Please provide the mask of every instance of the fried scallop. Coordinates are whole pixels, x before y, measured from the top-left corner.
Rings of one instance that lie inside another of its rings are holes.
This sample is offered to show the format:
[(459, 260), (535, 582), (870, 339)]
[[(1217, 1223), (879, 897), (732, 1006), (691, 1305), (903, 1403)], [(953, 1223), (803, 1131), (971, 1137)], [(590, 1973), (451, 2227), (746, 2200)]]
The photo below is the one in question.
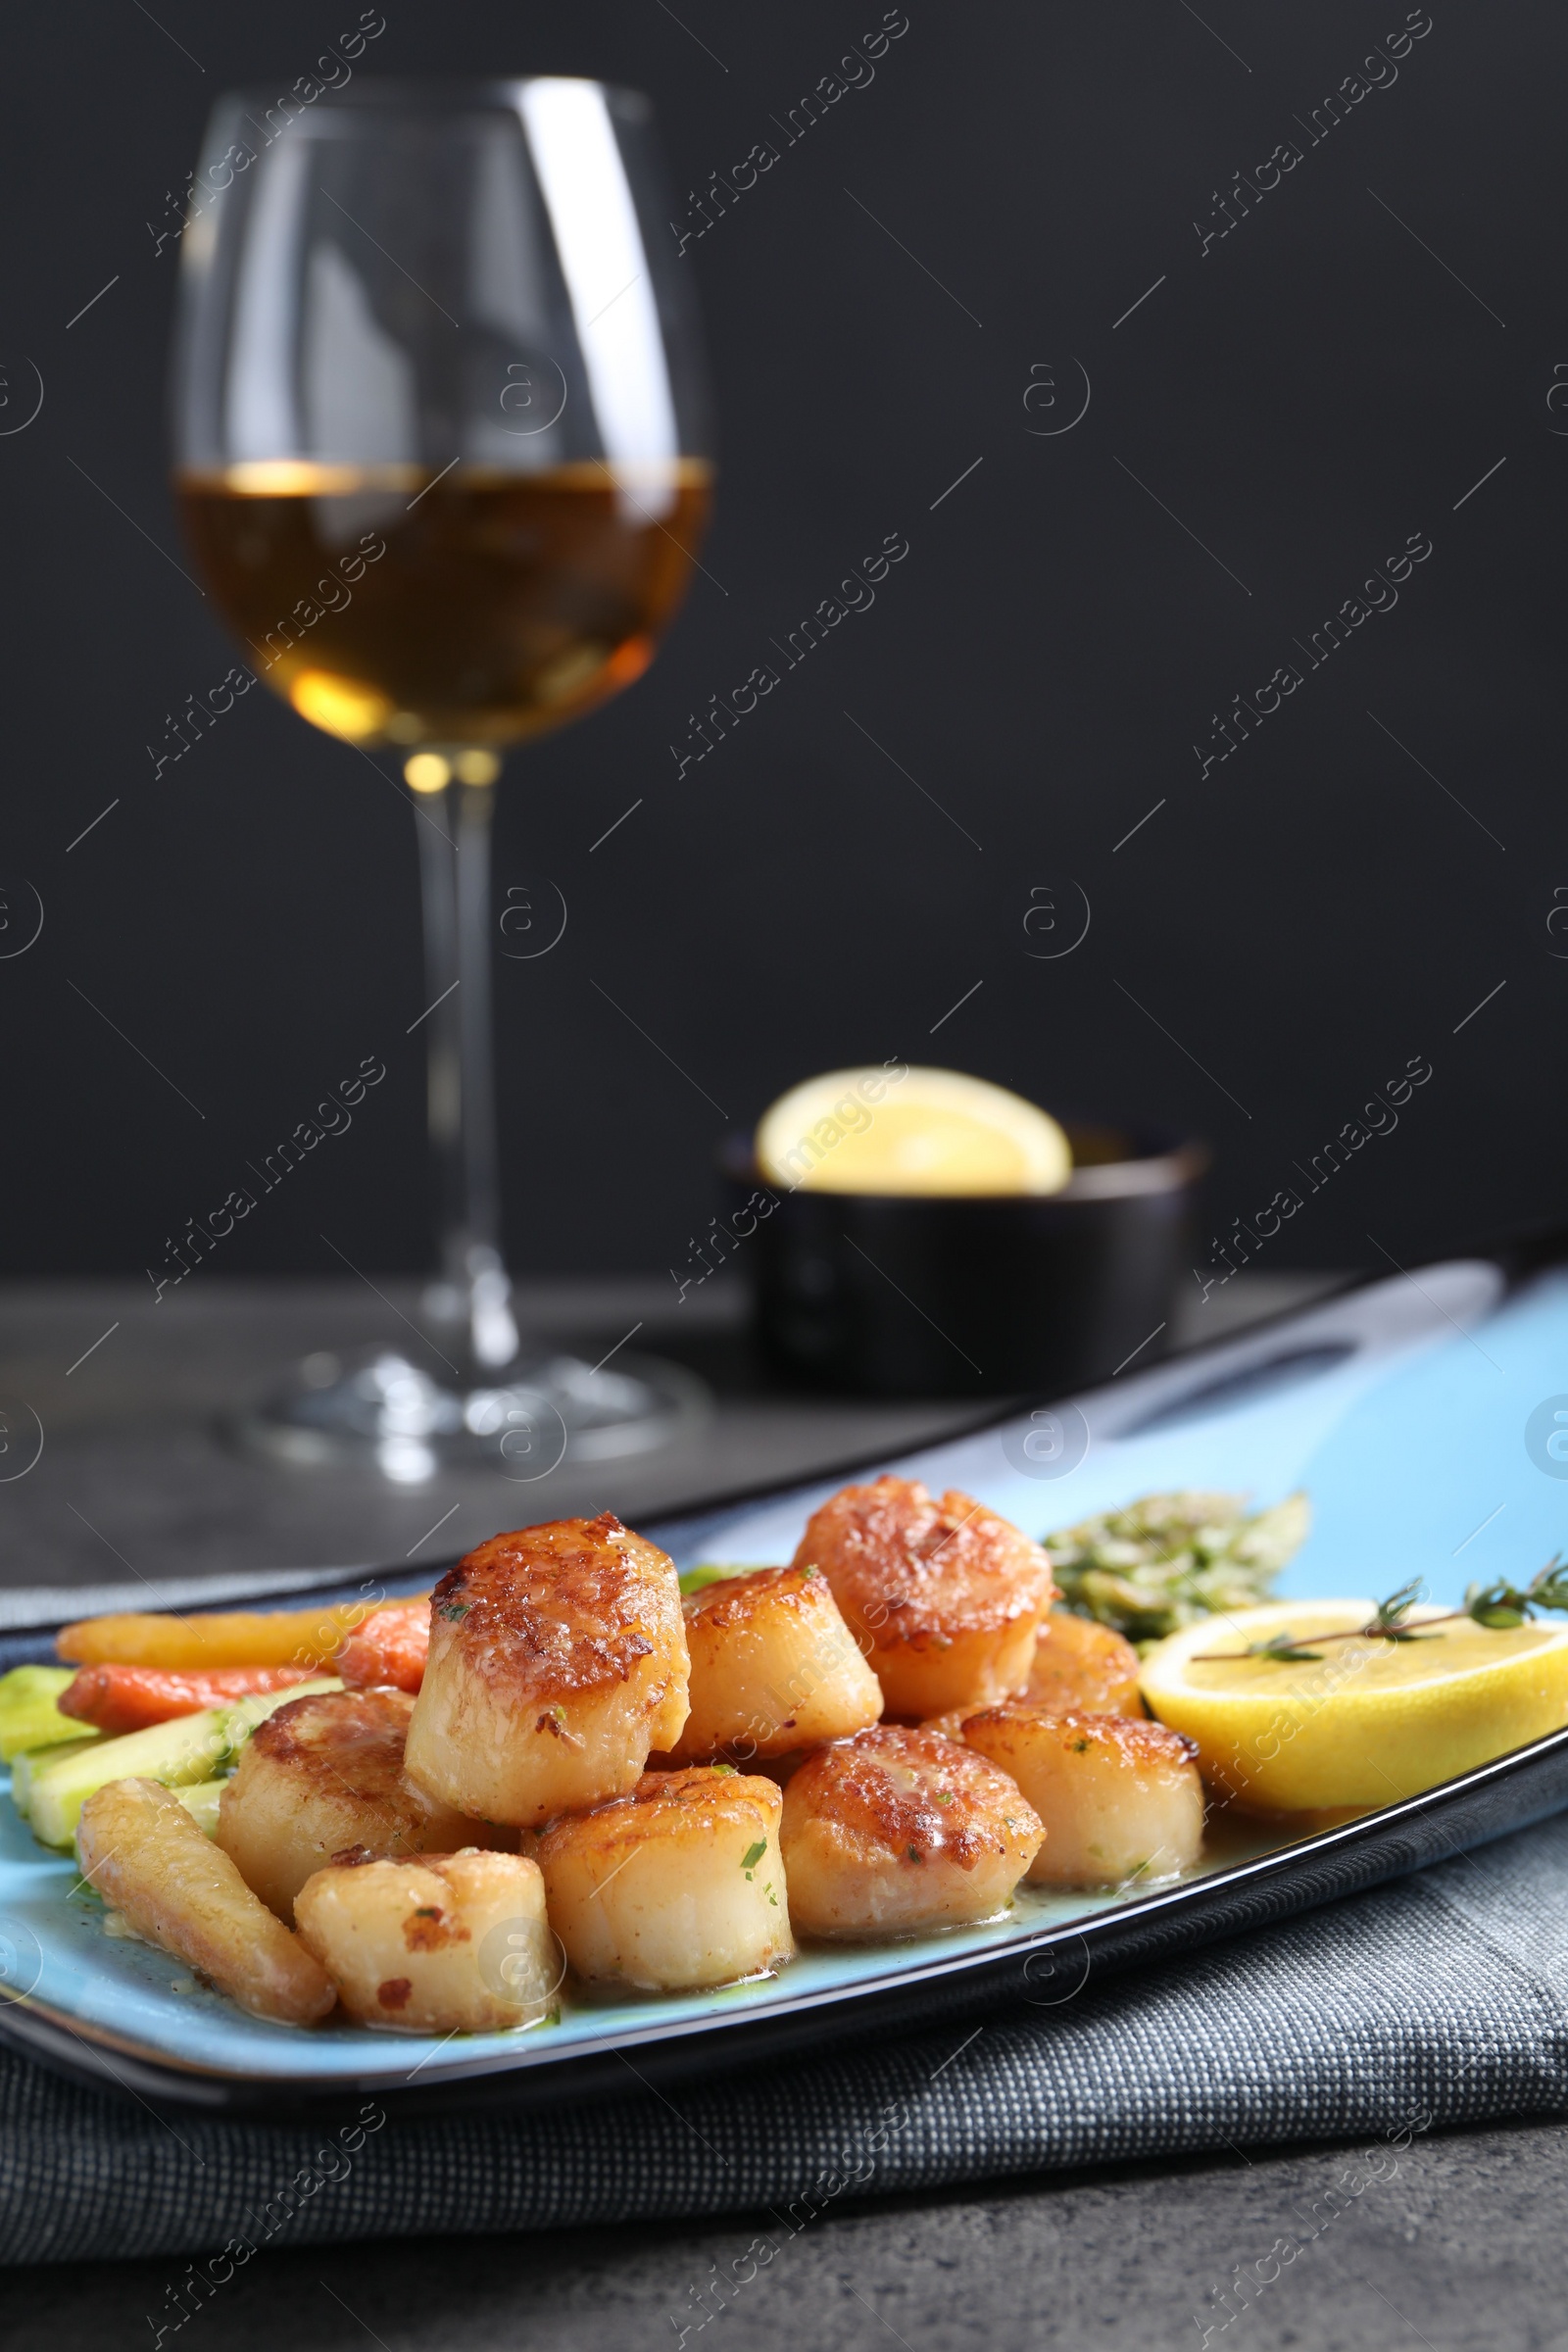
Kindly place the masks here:
[(1205, 1803), (1193, 1741), (1159, 1724), (1123, 1715), (1081, 1711), (1055, 1712), (1014, 1701), (971, 1715), (962, 1726), (965, 1744), (1012, 1777), (1046, 1826), (1046, 1841), (1028, 1873), (1031, 1884), (1058, 1887), (1095, 1887), (1167, 1880), (1197, 1860), (1201, 1844)]
[(815, 1564), (825, 1575), (852, 1633), (878, 1678), (890, 1715), (918, 1717), (994, 1702), (1024, 1684), (1028, 1677), (1039, 1626), (1054, 1594), (1048, 1554), (1010, 1523), (956, 1490), (935, 1500), (922, 1484), (887, 1476), (868, 1486), (844, 1488), (812, 1514), (794, 1559), (798, 1568)]
[(999, 1912), (1031, 1866), (1044, 1835), (1042, 1824), (1014, 1782), (977, 1753), (931, 1731), (882, 1725), (817, 1750), (794, 1774), (784, 1791), (781, 1837), (794, 1925), (802, 1933), (829, 1939), (868, 1939), (979, 1921)]
[(1145, 1712), (1140, 1692), (1138, 1652), (1122, 1635), (1095, 1621), (1064, 1610), (1053, 1609), (1041, 1624), (1027, 1687), (1018, 1694), (1032, 1703), (1058, 1713), (1072, 1709), (1141, 1718)]
[(925, 1733), (948, 1740), (959, 1745), (963, 1744), (962, 1727), (965, 1720), (974, 1710), (972, 1706), (961, 1706), (937, 1716), (927, 1718), (919, 1727)]
[(629, 1795), (548, 1828), (534, 1847), (547, 1890), (549, 1918), (577, 1973), (585, 1979), (667, 1990), (716, 1985), (775, 1969), (795, 1955), (778, 1829), (783, 1799), (774, 1782), (722, 1767), (646, 1773)]
[(306, 1881), (294, 1903), (300, 1940), (336, 1983), (345, 2012), (359, 2024), (412, 2033), (495, 2032), (540, 2021), (563, 1973), (546, 1920), (543, 1884), (536, 1864), (519, 1856), (471, 1849), (407, 1861), (346, 1854)]
[(683, 1605), (690, 1665), (690, 1715), (673, 1756), (681, 1764), (731, 1754), (738, 1760), (773, 1757), (854, 1732), (877, 1721), (882, 1711), (882, 1689), (861, 1654), (820, 1571), (808, 1567), (780, 1567), (721, 1580), (685, 1598)]
[(81, 1811), (76, 1845), (83, 1877), (138, 1936), (178, 1957), (255, 2017), (295, 2025), (316, 2024), (335, 2006), (335, 1988), (317, 1959), (247, 1886), (233, 1862), (214, 1845), (175, 1791), (144, 1778), (110, 1782), (91, 1793)]
[(290, 1701), (258, 1726), (220, 1800), (217, 1838), (250, 1886), (285, 1922), (300, 1887), (337, 1852), (353, 1847), (374, 1855), (404, 1855), (515, 1841), (427, 1796), (404, 1774), (404, 1748), (415, 1701), (400, 1690), (338, 1690)]
[(635, 1788), (652, 1749), (672, 1749), (687, 1717), (688, 1659), (676, 1571), (667, 1556), (607, 1513), (593, 1520), (567, 1519), (493, 1537), (447, 1573), (433, 1592), (429, 1653), (409, 1732), (405, 1769), (433, 1798), (488, 1821), (533, 1828), (561, 1812), (586, 1808)]

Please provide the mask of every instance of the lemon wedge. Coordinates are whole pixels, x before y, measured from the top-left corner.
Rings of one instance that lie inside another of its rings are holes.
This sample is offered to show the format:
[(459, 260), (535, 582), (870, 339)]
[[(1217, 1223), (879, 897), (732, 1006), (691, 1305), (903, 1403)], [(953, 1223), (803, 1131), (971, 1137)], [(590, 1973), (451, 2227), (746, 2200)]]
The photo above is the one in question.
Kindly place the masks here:
[[(1290, 1661), (1243, 1655), (1248, 1645), (1287, 1632), (1301, 1648), (1317, 1649), (1313, 1636), (1349, 1631), (1370, 1621), (1373, 1603), (1347, 1599), (1274, 1603), (1183, 1628), (1148, 1654), (1139, 1679), (1146, 1703), (1155, 1718), (1196, 1740), (1203, 1776), (1216, 1789), (1257, 1809), (1377, 1808), (1424, 1790), (1568, 1725), (1568, 1626), (1530, 1623), (1513, 1630), (1487, 1630), (1467, 1618), (1446, 1619), (1419, 1641), (1343, 1640), (1326, 1642), (1314, 1659)], [(1409, 1613), (1413, 1629), (1444, 1613), (1430, 1607)]]
[(1071, 1152), (1062, 1129), (1046, 1112), (1005, 1089), (955, 1071), (894, 1064), (890, 1067), (851, 1068), (824, 1074), (793, 1088), (766, 1111), (757, 1130), (756, 1153), (762, 1174), (779, 1187), (839, 1193), (946, 1196), (1047, 1195), (1061, 1189), (1071, 1173)]

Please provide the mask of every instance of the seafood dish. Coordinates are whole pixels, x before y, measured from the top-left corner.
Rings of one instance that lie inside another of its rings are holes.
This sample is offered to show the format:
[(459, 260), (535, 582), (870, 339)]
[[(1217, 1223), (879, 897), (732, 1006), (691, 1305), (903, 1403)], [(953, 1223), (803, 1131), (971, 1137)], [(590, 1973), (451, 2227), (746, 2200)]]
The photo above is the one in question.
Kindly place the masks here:
[[(206, 1613), (109, 1612), (6, 1641), (13, 1668), (0, 1674), (0, 2035), (62, 2068), (142, 2091), (273, 2113), (358, 2082), (427, 2104), (456, 2096), (553, 2097), (657, 2041), (677, 2073), (997, 1999), (1068, 2000), (1102, 1953), (1121, 1966), (1301, 1907), (1568, 1802), (1568, 1571), (1550, 1554), (1560, 1498), (1546, 1428), (1568, 1301), (1560, 1274), (1506, 1289), (1491, 1267), (1462, 1265), (1314, 1309), (1285, 1326), (847, 1479), (631, 1527), (609, 1512), (503, 1529), (415, 1590), (415, 1572)], [(1546, 1430), (1518, 1455), (1454, 1443), (1494, 1357)], [(1487, 1316), (1484, 1358), (1461, 1328)]]
[(789, 1969), (802, 1940), (867, 1944), (1004, 1917), (1021, 1884), (1092, 1887), (1170, 1879), (1197, 1859), (1204, 1813), (1194, 1741), (1146, 1719), (1134, 1648), (1112, 1628), (1057, 1611), (1049, 1549), (967, 1494), (890, 1476), (843, 1488), (812, 1514), (788, 1564), (740, 1570), (702, 1564), (682, 1580), (669, 1557), (609, 1514), (509, 1531), (477, 1545), (422, 1598), (338, 1610), (83, 1620), (59, 1636), (60, 1667), (20, 1667), (0, 1685), (0, 1736), (12, 1725), (14, 1803), (41, 1843), (72, 1846), (110, 1935), (159, 1946), (254, 2017), (311, 2027), (334, 2012), (372, 2030), (450, 2034), (506, 2031), (549, 2020), (564, 1983), (673, 1992), (753, 1981)]
[[(336, 2013), (364, 2029), (449, 2035), (513, 2031), (558, 2019), (563, 1985), (674, 1993), (756, 1982), (789, 1970), (802, 1942), (872, 1944), (1004, 1918), (1021, 1886), (1083, 1891), (1159, 1886), (1199, 1864), (1209, 1815), (1233, 1805), (1306, 1811), (1358, 1797), (1336, 1754), (1348, 1719), (1396, 1774), (1430, 1724), (1466, 1720), (1472, 1750), (1492, 1751), (1568, 1721), (1568, 1629), (1537, 1626), (1537, 1610), (1568, 1609), (1568, 1581), (1545, 1570), (1527, 1590), (1447, 1614), (1419, 1607), (1414, 1585), (1385, 1602), (1285, 1607), (1258, 1597), (1310, 1522), (1303, 1495), (1252, 1515), (1227, 1494), (1157, 1494), (1041, 1543), (968, 1494), (888, 1475), (841, 1489), (811, 1513), (789, 1564), (689, 1571), (609, 1513), (504, 1532), (470, 1550), (424, 1598), (333, 1613), (87, 1619), (60, 1635), (61, 1668), (21, 1667), (0, 1686), (0, 1725), (21, 1724), (12, 1796), (41, 1843), (71, 1843), (108, 1933), (162, 1948), (253, 2017), (309, 2028)], [(1300, 1702), (1307, 1703), (1283, 1798), (1274, 1740), (1227, 1740), (1229, 1724)], [(1056, 1554), (1102, 1616), (1057, 1608)], [(1117, 1627), (1162, 1609), (1179, 1625), (1137, 1648)], [(1137, 1580), (1159, 1545), (1160, 1590)], [(1191, 1555), (1178, 1592), (1168, 1563)]]

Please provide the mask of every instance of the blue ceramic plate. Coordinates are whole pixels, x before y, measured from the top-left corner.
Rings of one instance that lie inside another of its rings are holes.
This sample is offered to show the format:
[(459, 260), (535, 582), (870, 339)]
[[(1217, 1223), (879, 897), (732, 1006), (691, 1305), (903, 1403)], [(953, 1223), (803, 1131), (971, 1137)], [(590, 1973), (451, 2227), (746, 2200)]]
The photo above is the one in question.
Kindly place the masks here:
[[(106, 1937), (101, 1907), (68, 1860), (46, 1855), (0, 1796), (0, 2033), (56, 2067), (161, 2100), (273, 2113), (308, 2111), (363, 2090), (409, 2105), (541, 2100), (637, 2073), (662, 2081), (886, 2025), (981, 2009), (1006, 1996), (1045, 2006), (1072, 1997), (1090, 1974), (1180, 1948), (1349, 1891), (1568, 1805), (1568, 1731), (1426, 1794), (1282, 1846), (1273, 1832), (1232, 1828), (1185, 1880), (1146, 1893), (1060, 1896), (1020, 1891), (1005, 1917), (984, 1926), (870, 1947), (811, 1948), (778, 1978), (690, 1996), (590, 1997), (564, 1985), (557, 2020), (518, 2033), (434, 2039), (334, 2025), (306, 2032), (253, 2021), (149, 1946)], [(1281, 1581), (1284, 1595), (1380, 1594), (1419, 1573), (1437, 1601), (1457, 1599), (1468, 1578), (1527, 1577), (1568, 1535), (1568, 1440), (1550, 1443), (1568, 1418), (1568, 1274), (1552, 1267), (1511, 1284), (1498, 1264), (1478, 1259), (1424, 1268), (1034, 1413), (882, 1466), (968, 1492), (1037, 1535), (1161, 1487), (1247, 1489), (1263, 1504), (1304, 1485), (1313, 1498), (1314, 1531)], [(809, 1513), (841, 1478), (645, 1530), (685, 1567), (704, 1557), (765, 1564), (789, 1558)], [(385, 1581), (389, 1592), (426, 1584), (429, 1571)]]

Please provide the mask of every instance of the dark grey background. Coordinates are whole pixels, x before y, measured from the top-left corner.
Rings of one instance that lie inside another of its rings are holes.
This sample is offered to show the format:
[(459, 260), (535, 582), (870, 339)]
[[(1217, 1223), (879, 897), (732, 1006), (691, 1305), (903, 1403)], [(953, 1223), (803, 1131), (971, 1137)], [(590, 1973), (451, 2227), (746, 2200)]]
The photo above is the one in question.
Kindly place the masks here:
[[(566, 938), (543, 960), (496, 962), (510, 1246), (520, 1268), (665, 1267), (709, 1214), (715, 1140), (809, 1069), (898, 1053), (978, 1070), (1055, 1106), (1167, 1119), (1215, 1142), (1214, 1222), (1251, 1214), (1411, 1056), (1431, 1057), (1434, 1079), (1270, 1246), (1274, 1264), (1403, 1261), (1559, 1205), (1557, 1079), (1567, 971), (1545, 923), (1568, 863), (1557, 768), (1567, 416), (1546, 404), (1568, 338), (1561, 265), (1563, 22), (1550, 5), (1434, 2), (1433, 30), (1316, 146), (1298, 125), (1407, 13), (1320, 0), (1311, 8), (909, 0), (909, 31), (709, 235), (687, 251), (708, 315), (723, 427), (719, 515), (689, 604), (656, 668), (620, 705), (515, 760), (501, 800), (498, 887), (554, 880), (571, 908)], [(156, 784), (145, 747), (233, 653), (187, 581), (165, 481), (165, 360), (177, 255), (152, 245), (215, 94), (234, 80), (290, 85), (358, 7), (90, 4), (13, 13), (5, 148), (7, 416), (26, 413), (32, 359), (47, 390), (37, 422), (0, 442), (10, 557), (0, 868), (42, 894), (43, 935), (0, 972), (9, 1169), (0, 1269), (137, 1271), (369, 1053), (391, 1069), (355, 1123), (225, 1245), (226, 1270), (334, 1271), (323, 1228), (362, 1265), (417, 1268), (427, 1255), (414, 825), (394, 782), (257, 692)], [(638, 0), (563, 9), (393, 0), (362, 70), (578, 71), (640, 83), (657, 98), (678, 192), (739, 160), (883, 13), (820, 0), (738, 11)], [(721, 751), (677, 782), (668, 742), (894, 529), (911, 555)], [(1237, 756), (1200, 781), (1194, 744), (1417, 530), (1434, 556)], [(1304, 160), (1233, 234), (1200, 252), (1217, 191), (1295, 136)], [(1030, 892), (1073, 880), (1093, 905), (1089, 937), (1058, 961), (1027, 955)], [(1053, 367), (1057, 406), (1023, 405)]]

